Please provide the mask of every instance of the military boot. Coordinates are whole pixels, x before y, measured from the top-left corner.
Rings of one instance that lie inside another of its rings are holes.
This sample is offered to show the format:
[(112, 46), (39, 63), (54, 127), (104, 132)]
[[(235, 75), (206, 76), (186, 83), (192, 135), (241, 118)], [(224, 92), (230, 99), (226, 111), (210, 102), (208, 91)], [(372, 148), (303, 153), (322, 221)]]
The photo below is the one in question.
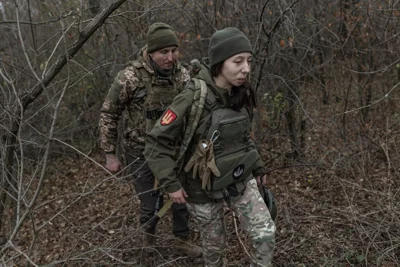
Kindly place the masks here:
[(194, 258), (201, 257), (203, 252), (202, 248), (193, 243), (186, 237), (176, 237), (175, 242), (175, 246), (174, 248), (177, 254), (181, 255), (185, 255), (189, 257), (190, 258)]

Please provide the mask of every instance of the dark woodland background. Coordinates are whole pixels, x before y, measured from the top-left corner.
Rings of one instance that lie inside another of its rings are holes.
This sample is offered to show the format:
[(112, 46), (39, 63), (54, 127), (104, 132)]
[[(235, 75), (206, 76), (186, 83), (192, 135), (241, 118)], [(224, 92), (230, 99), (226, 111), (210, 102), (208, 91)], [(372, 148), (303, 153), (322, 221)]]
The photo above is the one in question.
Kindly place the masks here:
[[(169, 213), (159, 224), (157, 246), (153, 258), (143, 258), (137, 215), (138, 201), (126, 171), (114, 177), (103, 168), (104, 158), (98, 146), (98, 124), (99, 110), (115, 74), (126, 66), (144, 44), (148, 26), (157, 20), (174, 26), (180, 41), (180, 61), (185, 62), (206, 56), (209, 39), (214, 31), (229, 26), (238, 27), (249, 37), (255, 49), (251, 81), (257, 91), (259, 103), (255, 126), (257, 142), (269, 170), (268, 183), (278, 200), (277, 241), (273, 266), (400, 266), (400, 153), (399, 126), (400, 110), (400, 2), (392, 0), (255, 0), (251, 1), (227, 0), (109, 0), (52, 0), (1, 0), (0, 5), (0, 174), (0, 266), (7, 266), (183, 266), (201, 265), (201, 259), (192, 260), (175, 255), (170, 250), (173, 240)], [(226, 214), (229, 242), (226, 253), (228, 266), (248, 266), (248, 240), (227, 207)], [(200, 244), (197, 229), (193, 227), (193, 242)]]

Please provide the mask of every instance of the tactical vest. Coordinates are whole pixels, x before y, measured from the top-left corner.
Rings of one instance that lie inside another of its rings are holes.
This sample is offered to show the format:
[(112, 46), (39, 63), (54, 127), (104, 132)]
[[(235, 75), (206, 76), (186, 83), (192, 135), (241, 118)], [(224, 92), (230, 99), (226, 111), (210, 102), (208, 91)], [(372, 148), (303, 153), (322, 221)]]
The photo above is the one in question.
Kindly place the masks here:
[(247, 182), (253, 177), (252, 174), (258, 155), (256, 148), (250, 136), (251, 123), (248, 112), (244, 108), (240, 111), (236, 111), (230, 108), (220, 108), (217, 103), (213, 92), (210, 89), (209, 91), (205, 107), (211, 110), (211, 123), (206, 135), (205, 139), (214, 141), (214, 153), (216, 165), (221, 175), (217, 177), (213, 175), (211, 179), (211, 189), (206, 192), (211, 198), (218, 199), (224, 198), (230, 196), (236, 197), (244, 191)]
[(157, 119), (159, 119), (166, 109), (172, 102), (183, 86), (182, 82), (177, 80), (177, 75), (175, 75), (181, 71), (179, 65), (177, 72), (173, 74), (171, 81), (171, 77), (156, 77), (156, 75), (153, 75), (148, 72), (140, 61), (133, 61), (132, 64), (135, 68), (140, 79), (146, 88), (146, 95), (144, 105), (144, 116), (146, 119), (146, 135), (150, 132), (154, 126)]
[[(219, 104), (213, 91), (209, 89), (206, 90), (206, 97), (203, 90), (196, 90), (194, 101), (189, 119), (189, 123), (188, 128), (192, 133), (190, 134), (185, 131), (185, 136), (183, 142), (184, 147), (182, 152), (186, 151), (186, 147), (193, 136), (193, 131), (197, 124), (204, 105), (204, 109), (208, 110), (211, 114), (207, 129), (203, 136), (203, 139), (212, 140), (214, 144), (214, 152), (216, 165), (221, 175), (217, 177), (213, 175), (211, 179), (211, 190), (205, 190), (206, 194), (211, 198), (216, 199), (222, 199), (228, 197), (236, 197), (242, 194), (248, 181), (253, 178), (252, 174), (256, 161), (259, 156), (254, 144), (250, 137), (250, 119), (246, 110), (236, 111), (230, 108), (224, 108)], [(194, 79), (196, 89), (200, 89), (200, 80)], [(203, 95), (200, 97), (201, 91), (203, 91)]]

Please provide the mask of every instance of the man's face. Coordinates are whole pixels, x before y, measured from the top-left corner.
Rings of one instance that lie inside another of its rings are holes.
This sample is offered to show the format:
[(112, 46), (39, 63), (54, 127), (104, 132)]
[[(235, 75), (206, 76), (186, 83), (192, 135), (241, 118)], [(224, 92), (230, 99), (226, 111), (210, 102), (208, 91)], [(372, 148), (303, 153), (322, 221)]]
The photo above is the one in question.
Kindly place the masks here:
[(149, 54), (153, 61), (160, 67), (165, 70), (167, 70), (171, 69), (176, 62), (177, 60), (177, 56), (178, 52), (176, 46), (172, 46), (170, 47), (166, 47), (159, 50), (153, 52)]

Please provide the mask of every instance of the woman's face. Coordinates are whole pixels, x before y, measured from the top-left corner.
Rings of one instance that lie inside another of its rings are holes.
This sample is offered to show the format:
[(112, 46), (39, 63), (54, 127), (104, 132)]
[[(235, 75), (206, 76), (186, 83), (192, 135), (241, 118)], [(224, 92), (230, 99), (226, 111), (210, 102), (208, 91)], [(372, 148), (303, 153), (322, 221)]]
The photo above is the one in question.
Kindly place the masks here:
[(238, 86), (242, 85), (245, 81), (250, 70), (251, 66), (252, 54), (248, 52), (242, 52), (244, 53), (237, 54), (225, 60), (222, 67), (221, 72), (218, 78), (223, 78), (228, 86), (232, 87), (233, 86)]
[(175, 63), (177, 59), (177, 54), (178, 54), (176, 45), (171, 47), (167, 47), (150, 53), (150, 55), (153, 61), (161, 68), (165, 70), (168, 70), (172, 68)]

